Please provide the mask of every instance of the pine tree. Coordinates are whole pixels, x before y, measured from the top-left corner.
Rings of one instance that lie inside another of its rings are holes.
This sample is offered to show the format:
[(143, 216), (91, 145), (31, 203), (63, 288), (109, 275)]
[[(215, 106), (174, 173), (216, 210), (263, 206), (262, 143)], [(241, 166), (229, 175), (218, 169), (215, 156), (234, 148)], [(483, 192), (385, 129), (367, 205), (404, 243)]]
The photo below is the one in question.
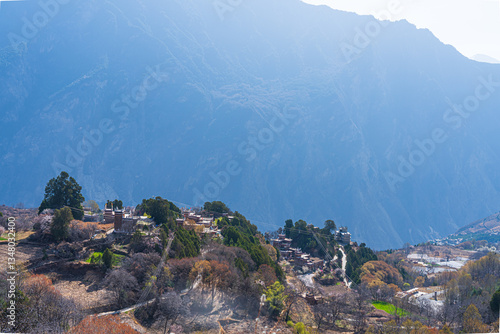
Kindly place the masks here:
[(272, 316), (278, 317), (284, 307), (284, 303), (288, 296), (284, 294), (285, 287), (278, 281), (274, 282), (266, 291), (265, 289), (266, 301), (268, 302), (269, 310)]
[(71, 208), (72, 216), (76, 219), (81, 220), (84, 215), (82, 204), (85, 199), (81, 193), (82, 187), (78, 184), (74, 178), (69, 176), (69, 174), (63, 171), (57, 178), (52, 178), (46, 185), (44, 198), (38, 210), (39, 215), (44, 209), (60, 209), (66, 206)]
[(64, 240), (68, 237), (69, 225), (73, 218), (71, 210), (67, 207), (55, 211), (51, 226), (51, 233), (55, 240), (58, 241)]
[(102, 259), (103, 263), (106, 268), (109, 269), (112, 267), (113, 254), (108, 248), (103, 252)]
[(498, 314), (500, 309), (500, 289), (498, 289), (493, 295), (491, 300), (490, 303), (490, 307), (494, 314)]

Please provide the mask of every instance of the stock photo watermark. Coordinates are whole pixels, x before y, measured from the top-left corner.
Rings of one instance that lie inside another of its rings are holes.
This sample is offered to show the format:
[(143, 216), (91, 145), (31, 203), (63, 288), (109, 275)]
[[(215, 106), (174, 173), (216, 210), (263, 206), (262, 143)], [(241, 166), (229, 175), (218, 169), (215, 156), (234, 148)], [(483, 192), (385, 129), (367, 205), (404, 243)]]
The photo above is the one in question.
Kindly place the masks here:
[(16, 325), (16, 282), (17, 278), (16, 263), (16, 221), (14, 217), (8, 217), (7, 236), (7, 240), (8, 244), (7, 253), (7, 281), (8, 285), (7, 296), (7, 309), (6, 313), (7, 321), (8, 325), (13, 329)]
[(38, 34), (60, 11), (62, 5), (68, 4), (71, 0), (42, 0), (37, 3), (40, 9), (37, 11), (29, 18), (25, 16), (21, 17), (22, 25), (19, 33), (11, 32), (7, 34), (7, 36), (11, 44), (12, 48), (18, 52), (26, 51), (28, 43), (35, 38)]
[[(95, 149), (102, 144), (105, 136), (114, 132), (118, 125), (115, 120), (108, 118), (104, 118), (99, 121), (98, 126), (88, 131), (84, 131), (82, 138), (74, 148), (66, 144), (66, 155), (64, 163), (54, 160), (52, 166), (54, 173), (59, 174), (62, 170), (69, 172), (82, 165), (86, 157), (90, 155)], [(131, 89), (129, 94), (123, 94), (112, 102), (110, 106), (111, 112), (118, 117), (121, 122), (125, 122), (128, 118), (131, 111), (139, 106), (146, 98), (148, 93), (158, 88), (160, 84), (166, 82), (169, 78), (168, 74), (160, 69), (160, 65), (156, 65), (154, 68), (146, 67), (146, 72), (142, 81)]]
[(201, 190), (195, 186), (193, 189), (194, 196), (192, 202), (196, 205), (211, 201), (217, 199), (225, 188), (230, 184), (231, 180), (241, 174), (243, 170), (241, 160), (242, 159), (249, 163), (255, 160), (260, 152), (271, 145), (275, 140), (276, 136), (278, 136), (290, 125), (292, 120), (298, 117), (298, 110), (293, 108), (289, 109), (285, 108), (282, 113), (276, 111), (271, 119), (267, 122), (267, 126), (262, 128), (254, 135), (249, 136), (237, 146), (239, 158), (230, 160), (217, 172), (209, 172), (210, 179)]
[(243, 3), (243, 0), (218, 0), (213, 2), (213, 6), (217, 14), (221, 21), (223, 21), (228, 13), (232, 12)]
[(347, 62), (348, 62), (355, 58), (356, 56), (361, 54), (381, 33), (384, 27), (386, 27), (390, 24), (390, 20), (394, 18), (398, 14), (400, 14), (403, 9), (399, 0), (392, 0), (387, 3), (387, 8), (380, 11), (376, 14), (379, 19), (373, 19), (368, 22), (361, 28), (357, 27), (355, 30), (356, 33), (350, 43), (343, 42), (340, 44), (341, 50)]
[[(443, 127), (435, 127), (426, 138), (420, 140), (416, 139), (413, 141), (414, 147), (407, 156), (399, 155), (397, 167), (395, 172), (385, 172), (384, 177), (391, 190), (395, 192), (398, 185), (403, 183), (416, 172), (417, 167), (421, 166), (436, 152), (438, 145), (446, 142), (450, 137), (450, 133)], [(493, 76), (489, 74), (488, 78), (480, 77), (478, 79), (479, 83), (476, 87), (473, 94), (468, 96), (459, 104), (454, 104), (448, 101), (450, 108), (445, 111), (442, 118), (447, 127), (452, 130), (459, 130), (463, 125), (465, 120), (469, 118), (474, 112), (478, 110), (481, 104), (494, 94), (500, 85), (500, 81), (496, 81)]]

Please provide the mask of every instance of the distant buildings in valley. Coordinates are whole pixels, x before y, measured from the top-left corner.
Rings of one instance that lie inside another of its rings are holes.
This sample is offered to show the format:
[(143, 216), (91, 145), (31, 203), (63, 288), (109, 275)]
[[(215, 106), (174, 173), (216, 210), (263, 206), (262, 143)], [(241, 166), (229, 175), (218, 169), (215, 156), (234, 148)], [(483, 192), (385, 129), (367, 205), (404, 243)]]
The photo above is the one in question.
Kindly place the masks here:
[(401, 291), (397, 293), (394, 298), (401, 301), (406, 302), (407, 305), (412, 305), (417, 308), (414, 310), (417, 311), (419, 306), (424, 305), (436, 311), (440, 310), (444, 305), (443, 298), (444, 300), (444, 289), (439, 286), (434, 287), (425, 287), (415, 288), (405, 291)]
[(279, 250), (281, 257), (288, 260), (297, 266), (306, 267), (312, 271), (323, 268), (324, 264), (324, 260), (315, 257), (311, 257), (310, 254), (304, 253), (300, 248), (291, 248), (292, 239), (286, 238), (285, 234), (279, 234), (278, 239), (271, 240), (273, 246)]
[[(303, 253), (301, 249), (297, 248), (292, 248), (291, 245), (293, 240), (290, 238), (286, 238), (286, 234), (279, 234), (277, 239), (271, 239), (271, 244), (279, 250), (281, 257), (290, 261), (296, 266), (305, 267), (312, 271), (323, 268), (325, 263), (322, 259), (314, 257), (307, 253)], [(345, 244), (351, 244), (351, 235), (348, 231), (348, 227), (340, 227), (339, 230), (334, 233), (334, 237), (337, 242)], [(309, 224), (307, 227), (315, 232), (319, 233), (319, 228)]]

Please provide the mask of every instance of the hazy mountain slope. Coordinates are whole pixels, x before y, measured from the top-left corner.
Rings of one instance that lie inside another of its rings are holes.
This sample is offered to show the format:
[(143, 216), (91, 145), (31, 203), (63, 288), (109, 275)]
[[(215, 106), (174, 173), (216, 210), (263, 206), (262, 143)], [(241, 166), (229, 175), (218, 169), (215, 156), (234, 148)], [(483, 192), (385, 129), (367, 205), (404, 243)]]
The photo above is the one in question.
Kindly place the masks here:
[[(84, 188), (85, 196), (99, 201), (119, 197), (131, 205), (154, 194), (189, 204), (199, 204), (205, 200), (222, 199), (268, 230), (290, 218), (303, 219), (316, 224), (331, 218), (339, 225), (348, 225), (356, 238), (378, 248), (399, 247), (406, 241), (414, 243), (453, 232), (457, 227), (494, 211), (499, 205), (500, 176), (496, 168), (499, 162), (498, 108), (500, 96), (496, 85), (492, 93), (467, 120), (446, 114), (448, 102), (459, 103), (474, 92), (482, 77), (500, 81), (500, 66), (469, 61), (452, 48), (441, 44), (432, 34), (404, 22), (388, 24), (349, 60), (340, 46), (353, 43), (358, 30), (374, 22), (372, 18), (284, 0), (243, 2), (220, 17), (214, 7), (215, 1), (198, 1), (119, 1), (85, 1), (61, 5), (60, 11), (28, 43), (25, 52), (16, 53), (9, 47), (8, 32), (21, 34), (24, 16), (31, 19), (40, 9), (36, 3), (5, 4), (0, 11), (1, 46), (0, 115), (3, 124), (0, 145), (1, 203), (39, 205), (46, 181), (63, 168), (72, 174)], [(388, 172), (398, 174), (399, 155), (407, 159), (417, 147), (413, 140), (429, 139), (437, 127), (446, 131), (448, 138), (404, 181), (391, 188), (386, 178)], [(142, 102), (125, 101), (157, 67), (160, 84), (146, 93)], [(101, 128), (110, 130), (87, 145), (87, 151), (74, 158), (87, 132)], [(229, 170), (234, 172), (227, 186), (214, 188), (212, 173)], [(197, 190), (205, 193), (203, 198), (195, 195)]]
[(491, 234), (498, 235), (500, 232), (500, 216), (499, 212), (489, 216), (483, 219), (479, 220), (465, 226), (460, 229), (455, 233), (456, 235), (465, 234)]

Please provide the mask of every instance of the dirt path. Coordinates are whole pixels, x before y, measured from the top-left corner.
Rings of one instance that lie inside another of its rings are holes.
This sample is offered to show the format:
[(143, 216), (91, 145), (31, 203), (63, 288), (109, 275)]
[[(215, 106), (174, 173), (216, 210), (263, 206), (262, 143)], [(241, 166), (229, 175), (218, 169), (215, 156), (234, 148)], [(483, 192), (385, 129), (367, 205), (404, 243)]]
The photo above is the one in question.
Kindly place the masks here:
[[(342, 257), (342, 269), (345, 274), (346, 271), (347, 259), (346, 254), (342, 246), (339, 248), (343, 256)], [(346, 286), (350, 288), (351, 283), (348, 281), (346, 275), (344, 275), (344, 282)]]

